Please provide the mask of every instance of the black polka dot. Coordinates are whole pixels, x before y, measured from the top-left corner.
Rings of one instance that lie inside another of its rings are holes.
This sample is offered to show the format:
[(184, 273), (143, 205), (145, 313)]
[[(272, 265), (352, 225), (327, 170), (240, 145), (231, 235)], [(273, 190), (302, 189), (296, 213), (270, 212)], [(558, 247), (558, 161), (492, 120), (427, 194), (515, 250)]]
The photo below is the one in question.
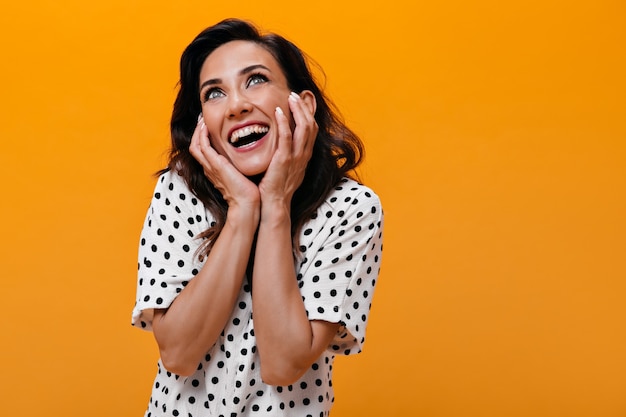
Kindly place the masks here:
[[(292, 415), (326, 417), (333, 402), (331, 375), (334, 355), (341, 354), (347, 355), (359, 352), (365, 336), (364, 330), (371, 306), (372, 293), (380, 267), (380, 256), (382, 249), (382, 210), (375, 195), (365, 187), (345, 177), (330, 193), (326, 200), (303, 224), (294, 253), (295, 276), (306, 314), (321, 320), (339, 321), (341, 326), (331, 345), (295, 385), (269, 388), (257, 376), (259, 366), (252, 314), (252, 286), (244, 277), (235, 308), (210, 353), (203, 357), (192, 377), (181, 377), (166, 370), (160, 364), (146, 416), (161, 415), (199, 417), (192, 409), (202, 408), (209, 412), (218, 405), (230, 410), (222, 417), (233, 417), (255, 413), (282, 414), (287, 408)], [(202, 242), (196, 237), (217, 221), (200, 200), (188, 188), (183, 179), (174, 172), (168, 171), (159, 178), (140, 240), (138, 271), (138, 290), (135, 325), (149, 329), (152, 323), (141, 313), (142, 309), (168, 305), (192, 279), (196, 279), (205, 261), (195, 250)], [(198, 309), (197, 314), (211, 314), (209, 306)], [(232, 387), (232, 395), (224, 396), (223, 387)], [(174, 408), (163, 411), (164, 404), (176, 404)], [(267, 394), (274, 389), (274, 395)]]

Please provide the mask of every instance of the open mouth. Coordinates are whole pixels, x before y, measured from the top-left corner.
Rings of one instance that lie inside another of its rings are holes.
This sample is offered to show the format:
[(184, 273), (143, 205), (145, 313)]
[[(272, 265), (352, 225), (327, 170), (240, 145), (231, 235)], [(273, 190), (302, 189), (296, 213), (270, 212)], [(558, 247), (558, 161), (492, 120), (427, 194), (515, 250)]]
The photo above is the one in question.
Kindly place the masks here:
[(269, 126), (259, 125), (250, 125), (244, 127), (240, 129), (235, 130), (230, 136), (229, 141), (233, 146), (239, 148), (253, 143), (259, 140), (265, 136), (269, 130)]

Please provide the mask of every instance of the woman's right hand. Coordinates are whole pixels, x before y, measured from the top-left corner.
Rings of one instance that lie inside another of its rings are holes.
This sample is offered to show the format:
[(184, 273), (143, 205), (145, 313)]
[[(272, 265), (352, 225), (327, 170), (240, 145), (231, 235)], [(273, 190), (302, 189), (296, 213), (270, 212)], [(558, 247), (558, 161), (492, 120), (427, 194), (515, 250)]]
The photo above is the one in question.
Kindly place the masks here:
[(210, 348), (215, 344), (228, 321), (241, 290), (260, 217), (260, 194), (257, 186), (237, 170), (230, 162), (211, 147), (206, 127), (200, 119), (192, 137), (189, 150), (193, 157), (201, 164), (204, 174), (223, 195), (228, 204), (228, 210), (226, 222), (199, 272), (188, 283), (167, 309), (155, 309), (152, 325), (154, 334), (158, 344), (162, 362), (168, 371), (185, 376), (192, 375)]
[(222, 194), (229, 206), (229, 210), (233, 207), (239, 207), (245, 210), (248, 209), (255, 211), (257, 220), (259, 215), (260, 207), (260, 194), (257, 185), (252, 182), (237, 170), (225, 157), (221, 155), (211, 146), (206, 126), (201, 116), (193, 134), (189, 150), (193, 157), (201, 164), (205, 175), (211, 182)]

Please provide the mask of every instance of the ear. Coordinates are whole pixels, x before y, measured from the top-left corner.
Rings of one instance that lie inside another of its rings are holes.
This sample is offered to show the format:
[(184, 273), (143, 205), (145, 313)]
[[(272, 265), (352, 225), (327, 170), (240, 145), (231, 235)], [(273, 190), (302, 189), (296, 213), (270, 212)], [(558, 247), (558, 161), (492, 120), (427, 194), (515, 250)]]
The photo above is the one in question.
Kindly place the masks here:
[(315, 113), (317, 105), (315, 95), (309, 90), (303, 90), (299, 95), (311, 113), (311, 114), (315, 115)]

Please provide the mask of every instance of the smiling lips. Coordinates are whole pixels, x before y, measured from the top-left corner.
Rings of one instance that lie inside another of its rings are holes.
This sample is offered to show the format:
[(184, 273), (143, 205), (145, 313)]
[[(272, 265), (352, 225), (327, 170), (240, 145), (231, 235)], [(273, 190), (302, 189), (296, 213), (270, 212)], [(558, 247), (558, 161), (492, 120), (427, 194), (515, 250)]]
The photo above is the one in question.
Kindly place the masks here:
[(269, 131), (269, 127), (264, 125), (256, 124), (245, 126), (239, 129), (234, 130), (231, 134), (229, 141), (233, 146), (238, 147), (244, 146), (257, 141), (263, 137)]

